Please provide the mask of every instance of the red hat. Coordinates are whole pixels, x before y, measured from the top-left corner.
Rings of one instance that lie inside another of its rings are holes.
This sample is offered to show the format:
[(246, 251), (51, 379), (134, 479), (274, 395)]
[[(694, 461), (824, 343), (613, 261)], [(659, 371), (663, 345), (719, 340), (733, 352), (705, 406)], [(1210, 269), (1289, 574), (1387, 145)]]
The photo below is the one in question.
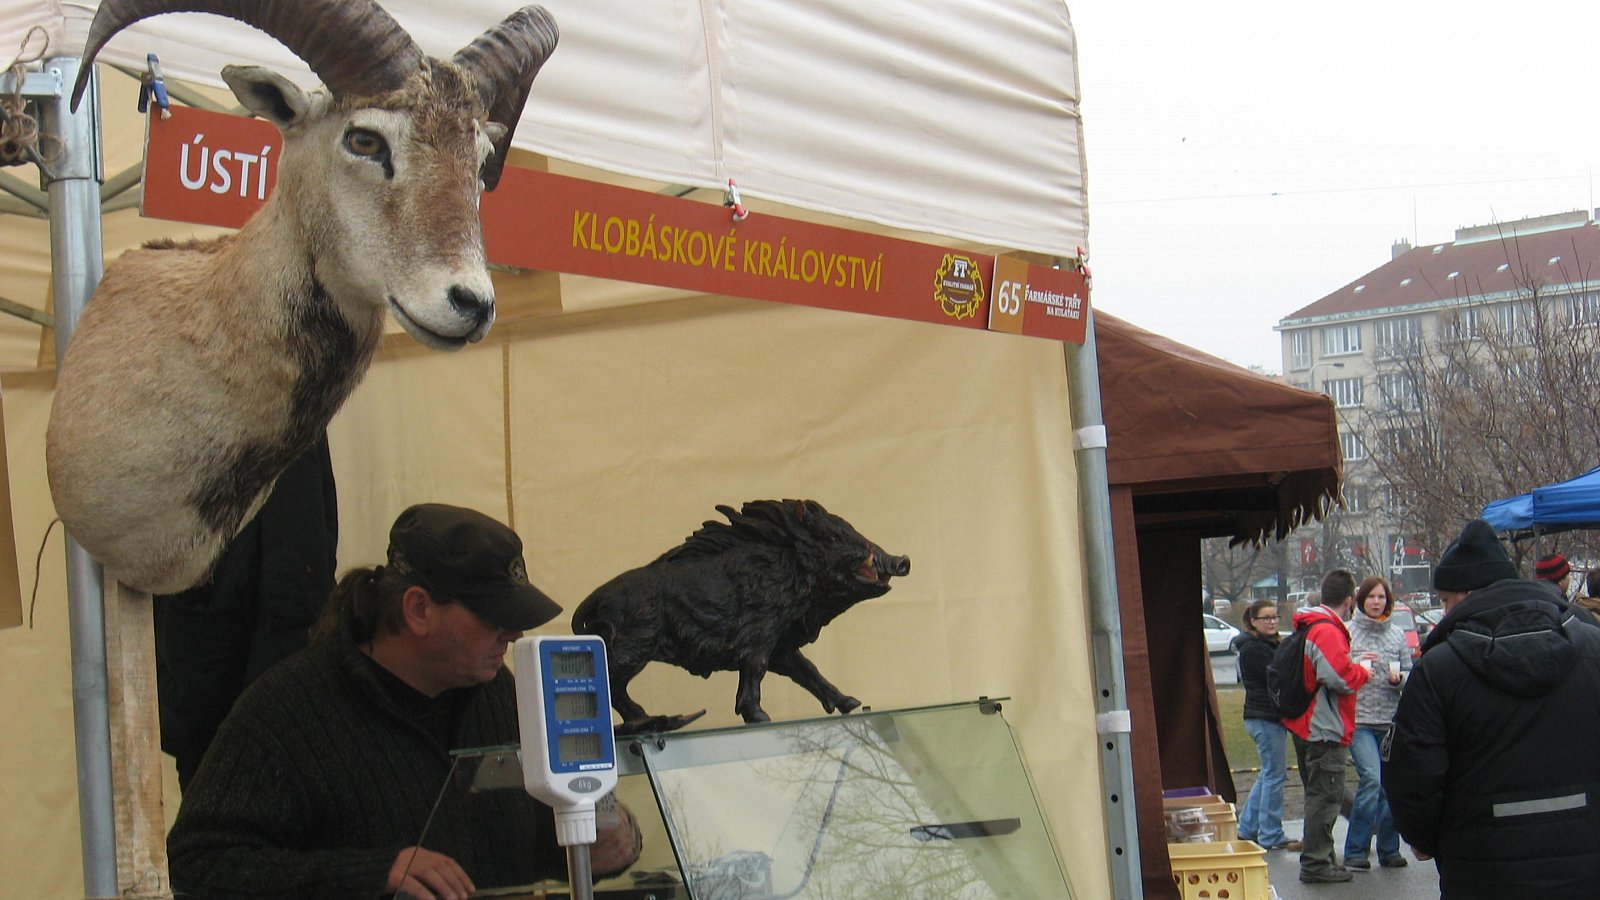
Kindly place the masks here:
[(1570, 567), (1566, 559), (1560, 553), (1553, 553), (1536, 561), (1534, 570), (1536, 578), (1553, 582), (1559, 582), (1570, 574)]

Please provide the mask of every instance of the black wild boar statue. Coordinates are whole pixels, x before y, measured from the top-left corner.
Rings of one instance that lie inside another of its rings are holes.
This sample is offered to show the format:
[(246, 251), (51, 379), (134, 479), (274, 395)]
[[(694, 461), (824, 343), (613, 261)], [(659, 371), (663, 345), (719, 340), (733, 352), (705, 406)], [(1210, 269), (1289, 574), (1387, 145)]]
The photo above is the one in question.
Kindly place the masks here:
[(573, 631), (602, 637), (607, 643), (612, 704), (624, 721), (618, 733), (670, 730), (701, 716), (705, 710), (684, 716), (651, 716), (628, 695), (627, 684), (651, 661), (667, 662), (706, 678), (717, 669), (740, 672), (735, 709), (747, 723), (769, 720), (760, 703), (760, 683), (768, 671), (788, 677), (815, 696), (826, 711), (847, 713), (861, 705), (823, 678), (799, 648), (816, 640), (822, 627), (859, 602), (887, 593), (891, 577), (909, 574), (909, 558), (891, 555), (858, 533), (850, 524), (811, 500), (764, 500), (745, 503), (739, 511), (720, 505), (716, 508), (729, 522), (708, 521), (687, 540), (646, 566), (625, 572), (595, 590), (574, 612)]

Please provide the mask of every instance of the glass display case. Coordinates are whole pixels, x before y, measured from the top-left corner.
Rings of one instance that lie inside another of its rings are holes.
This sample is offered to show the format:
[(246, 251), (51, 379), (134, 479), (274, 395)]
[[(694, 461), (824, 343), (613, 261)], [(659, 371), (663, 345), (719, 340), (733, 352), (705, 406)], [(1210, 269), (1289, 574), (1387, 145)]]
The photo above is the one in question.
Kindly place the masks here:
[[(644, 852), (629, 872), (596, 883), (595, 896), (624, 900), (764, 900), (861, 898), (896, 900), (1073, 897), (1051, 842), (1021, 757), (998, 700), (622, 738), (618, 753), (625, 760), (617, 794), (634, 815), (644, 835)], [(523, 788), (515, 747), (462, 751), (444, 794)], [(479, 887), (481, 896), (565, 898), (564, 884)], [(616, 812), (600, 809), (601, 825)]]

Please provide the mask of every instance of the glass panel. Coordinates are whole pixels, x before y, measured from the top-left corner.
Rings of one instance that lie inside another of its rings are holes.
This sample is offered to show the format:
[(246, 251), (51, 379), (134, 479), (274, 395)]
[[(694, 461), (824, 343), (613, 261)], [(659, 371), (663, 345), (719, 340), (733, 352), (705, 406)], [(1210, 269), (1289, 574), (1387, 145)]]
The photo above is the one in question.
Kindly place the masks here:
[[(559, 849), (543, 854), (544, 869), (559, 877), (535, 881), (534, 848), (522, 846), (540, 829), (551, 826), (547, 815), (539, 817), (539, 825), (526, 825), (534, 801), (525, 793), (517, 745), (456, 751), (452, 773), (442, 789), (433, 815), (416, 843), (432, 849), (459, 843), (451, 834), (463, 828), (472, 836), (476, 858), (464, 866), (477, 887), (476, 897), (504, 900), (563, 900), (571, 895), (565, 881), (565, 853)], [(597, 826), (603, 827), (618, 816), (614, 800), (629, 808), (644, 840), (639, 859), (625, 873), (595, 880), (595, 900), (679, 900), (688, 896), (683, 887), (674, 854), (649, 781), (641, 769), (618, 766), (622, 773), (614, 796), (597, 804)], [(522, 861), (507, 861), (506, 856), (526, 856)], [(493, 858), (483, 850), (493, 846)]]
[(960, 898), (1071, 897), (1010, 730), (993, 703), (977, 703), (663, 735), (641, 742), (645, 760), (692, 895), (701, 900), (775, 900), (779, 898)]
[[(1073, 896), (1053, 850), (1016, 744), (995, 700), (973, 703), (664, 734), (619, 741), (618, 800), (632, 812), (644, 841), (640, 858), (627, 872), (595, 881), (596, 900), (804, 900), (948, 898), (967, 900)], [(516, 745), (455, 752), (455, 766), (417, 843), (429, 848), (461, 844), (455, 833), (468, 834), (478, 856), (468, 868), (481, 896), (510, 900), (566, 900), (570, 891), (558, 879), (530, 882), (533, 855), (525, 821), (528, 804)], [(596, 817), (601, 827), (614, 813), (603, 804)], [(558, 873), (566, 869), (558, 854), (553, 864)]]

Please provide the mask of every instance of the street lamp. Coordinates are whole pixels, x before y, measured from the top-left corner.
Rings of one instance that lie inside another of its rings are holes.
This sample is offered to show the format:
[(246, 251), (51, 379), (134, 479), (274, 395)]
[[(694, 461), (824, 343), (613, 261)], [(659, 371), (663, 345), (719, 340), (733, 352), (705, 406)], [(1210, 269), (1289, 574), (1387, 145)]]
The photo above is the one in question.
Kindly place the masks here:
[[(1317, 390), (1315, 376), (1316, 369), (1323, 368), (1344, 369), (1346, 364), (1343, 362), (1319, 362), (1310, 367), (1308, 371), (1308, 380), (1310, 383), (1310, 389)], [(1327, 389), (1320, 392), (1327, 394)]]

